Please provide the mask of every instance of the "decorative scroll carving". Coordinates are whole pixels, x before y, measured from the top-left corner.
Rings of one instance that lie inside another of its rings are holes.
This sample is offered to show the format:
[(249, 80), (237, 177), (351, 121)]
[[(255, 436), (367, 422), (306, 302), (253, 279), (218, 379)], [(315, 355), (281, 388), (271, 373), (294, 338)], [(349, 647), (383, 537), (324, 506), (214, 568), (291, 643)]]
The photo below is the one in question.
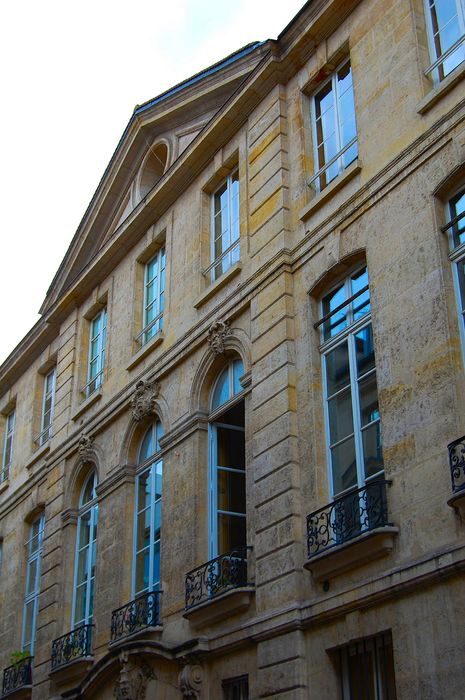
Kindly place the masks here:
[(228, 336), (231, 335), (232, 331), (227, 321), (215, 321), (210, 327), (208, 333), (208, 342), (212, 353), (216, 356), (224, 353), (225, 349), (225, 341)]
[(78, 452), (79, 458), (82, 464), (86, 464), (93, 460), (94, 455), (94, 451), (93, 446), (94, 438), (83, 433), (79, 439), (78, 448)]
[(121, 668), (119, 676), (113, 693), (116, 700), (145, 700), (148, 681), (154, 677), (152, 670), (145, 664), (139, 665), (130, 660), (127, 654), (123, 653), (120, 657)]
[(197, 664), (193, 665), (188, 663), (179, 674), (179, 685), (184, 698), (190, 698), (199, 699), (203, 678), (203, 670), (201, 666)]
[(151, 382), (145, 382), (144, 380), (140, 380), (137, 384), (131, 402), (132, 411), (134, 420), (139, 421), (144, 418), (154, 416), (156, 411), (156, 400), (159, 394), (160, 386), (159, 382), (155, 381)]

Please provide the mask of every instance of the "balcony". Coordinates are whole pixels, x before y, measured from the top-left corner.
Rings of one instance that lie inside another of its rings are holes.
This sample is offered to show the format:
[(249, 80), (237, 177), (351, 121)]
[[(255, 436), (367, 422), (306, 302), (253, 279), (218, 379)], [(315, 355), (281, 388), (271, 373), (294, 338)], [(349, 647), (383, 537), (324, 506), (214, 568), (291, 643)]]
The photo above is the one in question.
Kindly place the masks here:
[(252, 548), (244, 546), (238, 547), (227, 553), (219, 556), (192, 570), (186, 574), (185, 589), (185, 611), (184, 616), (195, 626), (201, 626), (242, 611), (249, 607), (254, 590), (254, 585), (248, 582), (247, 552)]
[(463, 519), (465, 519), (465, 435), (448, 445), (449, 466), (450, 470), (452, 486), (452, 495), (447, 501), (450, 506), (456, 508), (460, 513)]
[(139, 596), (134, 600), (112, 612), (111, 627), (111, 646), (129, 637), (138, 636), (139, 632), (144, 632), (144, 635), (160, 631), (160, 601), (161, 591), (153, 591)]
[(59, 683), (79, 680), (89, 669), (93, 662), (91, 651), (91, 638), (93, 625), (83, 625), (56, 639), (52, 642), (51, 663), (51, 675)]
[(386, 485), (391, 483), (382, 479), (376, 479), (363, 487), (336, 499), (328, 505), (307, 516), (307, 535), (308, 557), (305, 567), (311, 571), (316, 581), (324, 580), (389, 553), (393, 549), (394, 536), (399, 531), (389, 522), (386, 492)]
[(24, 699), (30, 699), (32, 690), (32, 657), (27, 657), (4, 669), (2, 687), (2, 698), (7, 697), (15, 700)]

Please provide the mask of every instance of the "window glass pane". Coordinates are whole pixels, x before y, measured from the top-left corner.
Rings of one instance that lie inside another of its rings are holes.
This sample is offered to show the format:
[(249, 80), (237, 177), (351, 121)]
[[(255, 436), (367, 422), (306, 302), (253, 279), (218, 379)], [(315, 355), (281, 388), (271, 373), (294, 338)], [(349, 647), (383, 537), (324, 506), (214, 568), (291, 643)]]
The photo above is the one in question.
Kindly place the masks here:
[(354, 337), (355, 341), (355, 345), (357, 365), (357, 374), (359, 377), (375, 367), (375, 362), (373, 342), (372, 327), (370, 323), (369, 325), (357, 332)]
[(328, 407), (330, 430), (330, 443), (333, 444), (345, 437), (353, 433), (352, 398), (350, 389), (341, 393), (329, 400)]
[(365, 473), (365, 477), (368, 478), (381, 471), (384, 467), (383, 463), (382, 446), (380, 421), (378, 421), (368, 427), (362, 432), (363, 440), (364, 459)]
[(139, 455), (139, 463), (142, 463), (148, 459), (154, 454), (153, 437), (153, 430), (151, 425), (145, 435), (142, 442)]
[(246, 517), (225, 515), (218, 512), (218, 555), (224, 554), (231, 551), (235, 547), (246, 546)]
[(81, 506), (84, 505), (92, 500), (96, 497), (95, 489), (96, 485), (95, 474), (92, 474), (86, 482), (85, 487), (82, 494), (80, 502)]
[(79, 529), (79, 549), (80, 549), (88, 545), (90, 541), (90, 511), (89, 511), (80, 518)]
[[(454, 219), (462, 214), (465, 214), (465, 192), (463, 192), (450, 201), (451, 219)], [(458, 246), (465, 242), (465, 216), (452, 226), (454, 246)]]
[(154, 499), (156, 500), (161, 499), (162, 495), (162, 466), (163, 464), (160, 460), (153, 468), (155, 480), (155, 486)]
[(139, 551), (145, 547), (149, 547), (150, 543), (150, 539), (151, 509), (149, 508), (138, 514), (137, 519), (137, 529), (136, 550)]
[(240, 513), (245, 514), (246, 510), (245, 483), (245, 475), (242, 473), (235, 473), (219, 469), (217, 478), (218, 484), (218, 506), (219, 510), (223, 510), (235, 513)]
[(150, 506), (151, 498), (151, 468), (141, 474), (137, 477), (138, 491), (138, 499), (137, 504), (138, 512)]
[(221, 374), (216, 383), (213, 395), (212, 402), (212, 410), (220, 406), (224, 403), (230, 398), (229, 381), (229, 367), (226, 367)]
[(136, 555), (136, 594), (144, 590), (148, 589), (149, 583), (149, 566), (150, 564), (149, 549), (147, 549), (142, 552)]
[[(323, 325), (324, 341), (335, 335), (345, 328), (346, 326), (347, 307), (344, 308), (333, 314)], [(331, 292), (322, 299), (322, 315), (323, 317), (332, 312), (345, 301), (346, 297), (345, 290), (345, 286), (342, 285)]]
[(26, 591), (26, 595), (30, 595), (32, 593), (36, 590), (38, 581), (37, 582), (39, 562), (37, 558), (36, 558), (29, 562), (28, 569), (28, 577)]
[(357, 477), (354, 438), (350, 438), (331, 449), (332, 472), (333, 478), (333, 490), (335, 495), (353, 486), (357, 486)]
[(23, 640), (24, 638), (23, 650), (30, 650), (35, 635), (34, 622), (36, 601), (35, 599), (24, 605), (24, 613), (25, 617), (24, 622), (24, 629)]
[(155, 510), (154, 531), (154, 541), (159, 540), (161, 536), (161, 513), (162, 509), (161, 504), (161, 500), (154, 506)]
[(359, 382), (359, 391), (360, 413), (361, 427), (379, 418), (378, 397), (376, 375), (373, 371), (370, 375)]
[(88, 577), (88, 556), (89, 548), (88, 546), (79, 551), (78, 558), (77, 581), (77, 585), (79, 585), (86, 581)]
[(345, 340), (335, 348), (325, 355), (327, 390), (328, 397), (332, 395), (339, 390), (347, 386), (350, 382), (349, 358), (347, 341)]
[(153, 576), (152, 580), (154, 584), (158, 584), (160, 580), (160, 542), (158, 541), (154, 543), (153, 564)]
[(461, 322), (463, 323), (465, 319), (464, 313), (465, 309), (465, 260), (460, 260), (456, 266), (458, 279), (459, 293), (459, 304), (461, 316)]
[(217, 462), (219, 466), (235, 468), (241, 470), (245, 470), (245, 440), (243, 431), (234, 430), (226, 428), (217, 427), (216, 431), (217, 437)]
[(234, 395), (240, 393), (243, 389), (240, 383), (240, 379), (244, 373), (244, 369), (243, 364), (241, 360), (233, 360), (233, 389)]
[[(352, 302), (353, 321), (357, 320), (370, 311), (370, 294), (369, 290), (366, 290)], [(352, 275), (351, 280), (351, 296), (352, 296), (368, 285), (368, 274), (366, 266), (365, 268)]]
[(85, 617), (86, 604), (87, 598), (87, 584), (85, 583), (76, 589), (75, 614), (75, 626), (84, 621)]

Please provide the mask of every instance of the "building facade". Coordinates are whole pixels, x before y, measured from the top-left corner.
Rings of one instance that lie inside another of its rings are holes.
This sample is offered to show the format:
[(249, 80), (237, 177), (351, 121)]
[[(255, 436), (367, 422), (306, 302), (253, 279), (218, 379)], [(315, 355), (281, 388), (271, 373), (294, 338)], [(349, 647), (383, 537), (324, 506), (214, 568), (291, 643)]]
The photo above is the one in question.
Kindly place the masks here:
[(42, 305), (41, 319), (0, 367), (0, 555), (0, 660), (3, 670), (3, 697), (34, 699), (221, 699), (296, 698), (459, 700), (464, 697), (465, 517), (465, 326), (465, 0), (311, 0), (276, 39), (250, 45), (135, 110)]

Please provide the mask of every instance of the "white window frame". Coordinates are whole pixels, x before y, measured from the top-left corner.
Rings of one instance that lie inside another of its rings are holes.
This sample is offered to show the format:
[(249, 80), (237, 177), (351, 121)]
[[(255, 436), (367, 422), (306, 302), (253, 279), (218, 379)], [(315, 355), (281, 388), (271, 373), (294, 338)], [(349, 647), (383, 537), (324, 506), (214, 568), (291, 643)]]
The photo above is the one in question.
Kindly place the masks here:
[[(316, 192), (320, 192), (327, 187), (339, 177), (344, 171), (352, 163), (358, 158), (358, 135), (355, 105), (355, 96), (353, 86), (353, 75), (350, 58), (345, 58), (337, 67), (326, 80), (319, 85), (317, 90), (313, 94), (310, 100), (310, 110), (314, 161), (315, 167), (319, 169), (306, 181), (308, 185), (315, 188)], [(334, 100), (335, 132), (337, 141), (338, 152), (320, 167), (319, 162), (316, 105), (315, 107), (316, 98), (329, 83), (331, 83)], [(352, 86), (353, 108), (355, 124), (355, 136), (346, 144), (342, 146), (341, 120), (339, 106), (339, 92), (337, 74), (349, 63), (352, 76)], [(338, 164), (338, 174), (328, 182), (321, 186), (321, 176), (334, 164)], [(357, 152), (351, 163), (344, 165), (343, 158), (344, 154), (355, 145)]]
[[(237, 165), (232, 171), (228, 177), (217, 187), (211, 198), (211, 222), (210, 249), (211, 263), (205, 272), (210, 274), (211, 282), (214, 282), (227, 272), (234, 264), (240, 260), (240, 190), (239, 169)], [(215, 257), (215, 198), (220, 190), (226, 183), (228, 200), (228, 222), (229, 244), (218, 257)], [(232, 205), (233, 199), (233, 180), (237, 175), (238, 193), (238, 211), (237, 230), (233, 232), (238, 235), (232, 240), (234, 222), (232, 216), (233, 209)], [(221, 264), (221, 272), (216, 273), (216, 267)]]
[[(38, 521), (38, 532), (36, 536), (31, 536), (25, 544), (27, 548), (27, 559), (26, 584), (23, 611), (22, 642), (21, 647), (23, 651), (28, 647), (30, 656), (34, 656), (35, 641), (37, 622), (38, 604), (40, 591), (40, 585), (42, 548), (45, 520), (44, 514), (42, 514), (30, 525), (30, 532), (32, 533), (34, 524)], [(26, 632), (27, 610), (30, 605), (32, 608), (32, 622), (31, 627), (32, 637), (28, 642), (26, 639)], [(29, 593), (31, 572), (35, 563), (35, 580), (32, 589)], [(37, 548), (31, 551), (35, 537), (37, 537)]]
[[(43, 394), (42, 401), (41, 424), (41, 431), (36, 440), (39, 446), (43, 446), (51, 438), (52, 432), (52, 426), (54, 409), (56, 378), (56, 366), (43, 377)], [(48, 399), (50, 399), (50, 409), (47, 416), (46, 409), (46, 404)], [(48, 381), (51, 377), (50, 388), (47, 392)]]
[(12, 409), (5, 417), (5, 428), (2, 461), (2, 468), (0, 476), (0, 483), (1, 483), (9, 479), (9, 475), (12, 462), (13, 445), (15, 424), (15, 409)]
[[(92, 624), (93, 616), (93, 600), (95, 593), (95, 571), (92, 577), (92, 567), (93, 549), (96, 548), (98, 517), (98, 505), (95, 490), (98, 483), (97, 478), (97, 473), (93, 470), (86, 479), (81, 490), (80, 499), (80, 505), (76, 533), (75, 562), (72, 609), (72, 625), (73, 629), (85, 625)], [(83, 548), (79, 548), (81, 530), (83, 519), (88, 513), (90, 514), (89, 521), (89, 528), (90, 536), (89, 543), (86, 545), (87, 551), (85, 571), (86, 577), (86, 602), (84, 614), (84, 618), (76, 620), (77, 589), (78, 585), (79, 554)], [(82, 505), (82, 499), (84, 495), (87, 485), (92, 478), (93, 482), (93, 499)], [(91, 596), (92, 588), (92, 581), (94, 584), (94, 590)]]
[[(159, 332), (163, 329), (163, 325), (165, 282), (166, 252), (164, 246), (144, 265), (144, 284), (143, 307), (142, 311), (143, 317), (143, 327), (136, 339), (141, 345), (144, 345)], [(155, 277), (148, 279), (150, 266), (155, 260), (157, 273), (156, 277), (157, 283), (152, 303), (148, 303), (148, 288)], [(147, 321), (149, 311), (154, 305), (158, 313), (151, 321)]]
[[(218, 508), (218, 470), (226, 471), (243, 475), (245, 487), (246, 475), (245, 471), (228, 467), (222, 467), (218, 466), (217, 449), (217, 427), (224, 428), (243, 433), (245, 438), (245, 427), (236, 426), (222, 423), (219, 418), (231, 408), (244, 399), (244, 390), (234, 393), (234, 383), (233, 360), (227, 364), (229, 389), (228, 399), (211, 413), (208, 426), (209, 454), (209, 559), (214, 559), (219, 555), (218, 536), (218, 514), (231, 515), (247, 519), (247, 514), (225, 511)], [(225, 370), (224, 366), (219, 373), (213, 385), (210, 397), (210, 406), (214, 395), (216, 387)]]
[[(106, 325), (107, 323), (107, 308), (105, 307), (91, 319), (89, 331), (88, 365), (87, 376), (87, 382), (82, 391), (86, 397), (90, 396), (102, 386), (103, 382), (103, 374), (105, 366)], [(92, 357), (92, 343), (95, 338), (97, 339), (97, 353)], [(94, 376), (91, 376), (92, 368), (92, 363), (96, 361), (97, 371)], [(98, 332), (92, 335), (93, 325), (98, 321)]]
[[(454, 0), (455, 2), (460, 33), (460, 38), (450, 47), (439, 56), (437, 52), (434, 39), (434, 32), (430, 0), (424, 0), (424, 7), (429, 51), (432, 63), (425, 72), (426, 75), (431, 75), (437, 85), (455, 70), (460, 65), (465, 61), (465, 6), (463, 0)], [(464, 58), (450, 71), (445, 76), (441, 77), (440, 71), (444, 63), (461, 45), (462, 47)]]
[[(449, 197), (446, 207), (446, 217), (448, 224), (444, 227), (449, 239), (449, 245), (450, 251), (449, 256), (452, 266), (453, 281), (458, 320), (463, 363), (465, 364), (465, 290), (464, 288), (463, 299), (461, 294), (458, 268), (460, 263), (465, 263), (465, 242), (459, 245), (455, 245), (453, 227), (449, 224), (452, 220), (452, 201), (462, 193), (465, 195), (465, 183)], [(465, 217), (461, 220), (465, 228)]]
[[(360, 318), (354, 321), (353, 316), (353, 302), (346, 305), (346, 327), (324, 342), (324, 324), (321, 325), (321, 340), (320, 351), (322, 358), (322, 375), (325, 429), (325, 437), (328, 473), (328, 481), (331, 499), (342, 497), (381, 477), (384, 473), (384, 468), (366, 478), (365, 473), (363, 442), (363, 432), (370, 427), (378, 423), (381, 431), (381, 416), (363, 426), (360, 417), (360, 406), (358, 385), (374, 373), (376, 378), (376, 357), (374, 367), (357, 378), (357, 365), (355, 343), (355, 336), (363, 329), (372, 325), (371, 314), (371, 309)], [(347, 392), (347, 386), (328, 396), (326, 364), (328, 354), (347, 340), (349, 359), (350, 389), (355, 457), (356, 465), (357, 483), (340, 492), (335, 492), (334, 483), (331, 448), (347, 440), (353, 434), (345, 436), (335, 443), (331, 444), (329, 406), (329, 400), (334, 398), (338, 393)], [(345, 294), (345, 300), (352, 296), (351, 286), (351, 280), (354, 275), (367, 267), (363, 266), (354, 269), (342, 280), (325, 291), (320, 303), (321, 314), (323, 318), (323, 299), (332, 291), (344, 284)]]

